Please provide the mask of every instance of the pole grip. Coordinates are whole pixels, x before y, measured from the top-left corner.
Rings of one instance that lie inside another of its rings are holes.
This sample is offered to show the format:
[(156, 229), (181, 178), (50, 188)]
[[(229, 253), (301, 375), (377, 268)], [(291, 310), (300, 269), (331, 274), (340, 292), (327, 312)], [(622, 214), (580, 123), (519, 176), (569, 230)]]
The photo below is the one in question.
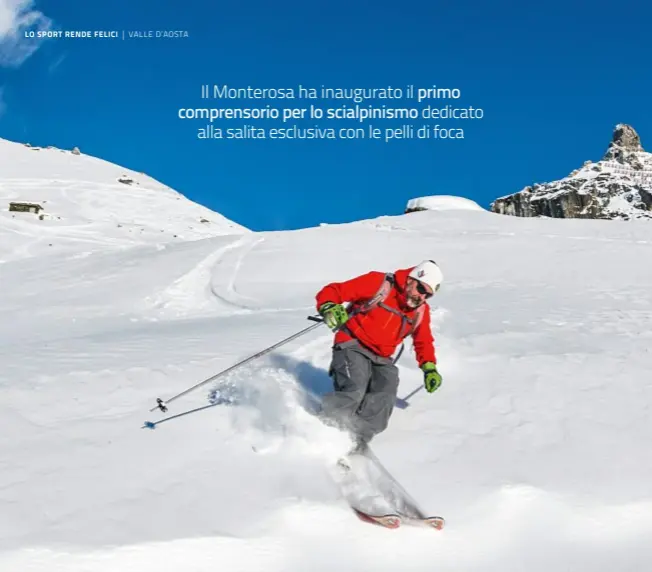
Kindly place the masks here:
[(157, 405), (153, 408), (148, 411), (153, 412), (159, 410), (165, 413), (168, 409), (166, 404), (161, 398), (157, 398)]

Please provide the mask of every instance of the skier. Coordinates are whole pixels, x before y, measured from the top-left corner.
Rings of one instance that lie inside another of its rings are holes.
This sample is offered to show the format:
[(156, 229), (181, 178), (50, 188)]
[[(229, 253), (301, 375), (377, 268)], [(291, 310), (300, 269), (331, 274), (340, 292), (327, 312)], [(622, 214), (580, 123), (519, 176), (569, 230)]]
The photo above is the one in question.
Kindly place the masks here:
[[(434, 343), (430, 323), (430, 311), (426, 300), (439, 290), (443, 277), (442, 273), (435, 261), (427, 260), (414, 267), (399, 270), (391, 275), (373, 271), (346, 281), (327, 285), (316, 295), (317, 309), (329, 328), (336, 331), (329, 374), (333, 380), (334, 391), (325, 395), (322, 402), (321, 417), (328, 423), (335, 423), (351, 432), (356, 443), (354, 450), (363, 450), (375, 435), (385, 430), (394, 407), (399, 382), (398, 369), (392, 357), (397, 348), (407, 336), (411, 334), (418, 363), (424, 374), (425, 389), (431, 394), (441, 386), (442, 378), (437, 369)], [(347, 309), (344, 302), (351, 303)]]

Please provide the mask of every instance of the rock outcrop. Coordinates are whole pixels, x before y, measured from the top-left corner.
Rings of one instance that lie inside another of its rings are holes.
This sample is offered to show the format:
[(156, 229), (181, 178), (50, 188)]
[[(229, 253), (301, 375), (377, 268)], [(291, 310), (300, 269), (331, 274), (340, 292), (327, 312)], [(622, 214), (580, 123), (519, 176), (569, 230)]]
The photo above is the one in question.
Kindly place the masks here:
[(499, 198), (491, 206), (491, 210), (497, 213), (523, 217), (534, 217), (610, 219), (628, 220), (646, 218), (652, 219), (652, 154), (645, 152), (636, 131), (630, 125), (620, 124), (614, 129), (613, 137), (603, 158), (596, 163), (588, 162), (565, 178), (557, 181), (529, 186), (515, 194)]

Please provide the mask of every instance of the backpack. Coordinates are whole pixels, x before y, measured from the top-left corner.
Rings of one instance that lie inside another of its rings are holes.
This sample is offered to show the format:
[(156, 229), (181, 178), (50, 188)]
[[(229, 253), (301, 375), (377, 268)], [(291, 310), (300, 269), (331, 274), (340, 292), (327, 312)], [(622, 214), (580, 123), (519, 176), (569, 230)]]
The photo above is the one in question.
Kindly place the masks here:
[[(386, 273), (383, 282), (377, 292), (368, 300), (359, 306), (355, 307), (354, 313), (366, 313), (377, 307), (380, 307), (387, 311), (400, 316), (402, 321), (400, 334), (403, 334), (403, 328), (407, 323), (408, 329), (403, 337), (410, 335), (413, 333), (421, 322), (425, 309), (422, 303), (416, 310), (416, 314), (414, 318), (410, 319), (397, 309), (385, 305), (384, 302), (392, 289), (395, 285), (395, 277), (393, 273)], [(401, 347), (393, 363), (396, 363), (400, 357), (404, 349), (404, 342)]]

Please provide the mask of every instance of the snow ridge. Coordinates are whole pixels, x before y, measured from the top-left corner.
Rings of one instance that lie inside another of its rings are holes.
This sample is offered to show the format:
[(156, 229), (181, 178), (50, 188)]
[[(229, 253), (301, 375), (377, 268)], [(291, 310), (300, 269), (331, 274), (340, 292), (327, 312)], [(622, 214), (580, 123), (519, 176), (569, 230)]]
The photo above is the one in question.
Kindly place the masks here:
[[(171, 188), (148, 176), (97, 158), (52, 147), (44, 148), (25, 145), (0, 139), (0, 262), (44, 254), (93, 252), (99, 249), (128, 247), (146, 244), (164, 244), (231, 234), (249, 233), (248, 229), (203, 206), (193, 202)], [(25, 203), (35, 205), (34, 212), (18, 212), (14, 209)]]

